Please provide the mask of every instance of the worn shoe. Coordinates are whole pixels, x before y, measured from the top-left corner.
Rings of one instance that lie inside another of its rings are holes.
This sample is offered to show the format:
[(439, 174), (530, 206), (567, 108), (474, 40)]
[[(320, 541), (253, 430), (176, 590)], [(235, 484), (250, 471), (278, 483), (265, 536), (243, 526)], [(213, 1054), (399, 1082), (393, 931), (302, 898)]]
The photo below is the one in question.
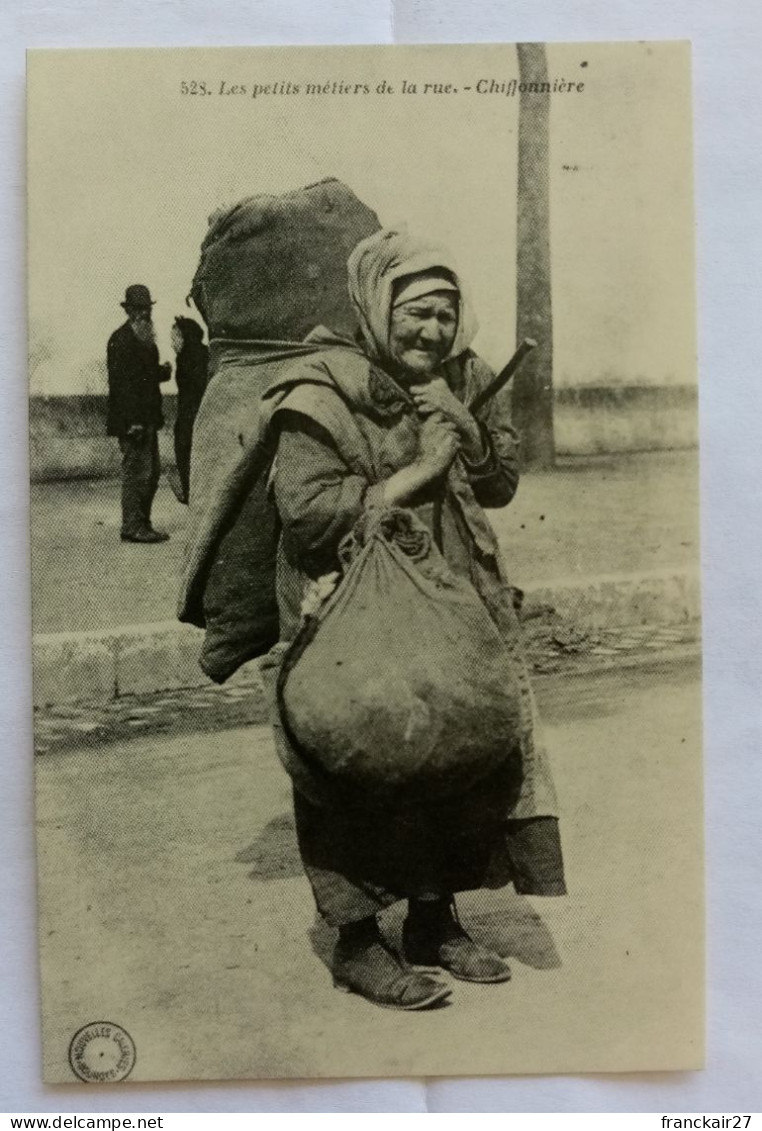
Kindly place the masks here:
[(121, 532), (121, 539), (124, 542), (141, 543), (158, 543), (167, 541), (170, 537), (167, 533), (150, 528), (133, 532)]
[(403, 952), (413, 966), (439, 967), (448, 971), (454, 978), (469, 982), (486, 983), (500, 983), (509, 981), (511, 977), (510, 967), (499, 955), (473, 940), (463, 928), (457, 916), (454, 901), (439, 900), (411, 902), (410, 911), (403, 925)]
[(332, 962), (334, 985), (339, 990), (356, 993), (382, 1008), (410, 1011), (425, 1009), (443, 1003), (450, 995), (450, 989), (435, 979), (407, 967), (385, 944), (378, 930), (362, 939), (349, 940), (340, 937), (335, 947)]

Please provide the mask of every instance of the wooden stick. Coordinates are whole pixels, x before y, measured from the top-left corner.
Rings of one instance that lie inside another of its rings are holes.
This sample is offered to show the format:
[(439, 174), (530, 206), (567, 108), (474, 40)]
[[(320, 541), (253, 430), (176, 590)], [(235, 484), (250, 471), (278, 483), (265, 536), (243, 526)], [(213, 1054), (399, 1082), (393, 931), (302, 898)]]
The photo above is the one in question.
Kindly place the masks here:
[(472, 402), (467, 406), (472, 414), (477, 412), (506, 386), (526, 357), (537, 345), (536, 341), (530, 338), (525, 338), (521, 343), (507, 364), (489, 383), (486, 387), (477, 394)]

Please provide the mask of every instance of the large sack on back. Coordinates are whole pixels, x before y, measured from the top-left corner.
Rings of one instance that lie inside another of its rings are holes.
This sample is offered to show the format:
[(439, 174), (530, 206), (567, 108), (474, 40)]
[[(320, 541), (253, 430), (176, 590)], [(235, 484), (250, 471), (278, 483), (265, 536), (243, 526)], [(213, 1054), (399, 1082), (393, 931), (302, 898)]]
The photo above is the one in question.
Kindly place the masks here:
[(201, 249), (201, 258), (190, 293), (208, 326), (210, 337), (299, 341), (319, 323), (344, 334), (353, 334), (358, 324), (348, 297), (346, 262), (356, 244), (380, 228), (378, 217), (338, 180), (332, 178), (279, 196), (266, 194), (250, 197), (229, 210), (214, 214)]
[(284, 728), (295, 753), (316, 777), (337, 787), (388, 800), (445, 800), (487, 778), (518, 784), (521, 773), (519, 693), (511, 661), (500, 633), (470, 583), (455, 576), (432, 545), (428, 532), (410, 511), (393, 511), (365, 519), (365, 528), (342, 545), (342, 556), (351, 561), (341, 582), (315, 615), (308, 618), (281, 666), (279, 701)]
[(210, 382), (194, 426), (191, 475), (189, 537), (178, 608), (178, 618), (207, 629), (200, 663), (207, 676), (222, 683), (243, 663), (265, 652), (278, 637), (278, 613), (275, 592), (277, 521), (266, 487), (271, 452), (265, 451), (266, 416), (261, 407), (262, 396), (296, 358), (327, 347), (325, 330), (318, 340), (303, 341), (319, 325), (352, 336), (357, 323), (348, 298), (346, 262), (356, 243), (380, 228), (376, 215), (339, 181), (331, 179), (296, 191), (252, 197), (211, 218), (191, 293), (207, 325), (210, 338)]
[(309, 358), (353, 346), (323, 330), (312, 333), (303, 343), (214, 341), (212, 347), (216, 368), (195, 421), (192, 451), (188, 537), (178, 604), (178, 619), (207, 629), (200, 664), (209, 678), (222, 683), (244, 663), (267, 652), (280, 634), (275, 578), (279, 529), (277, 513), (267, 485), (274, 452), (274, 433), (269, 426), (273, 410), (289, 386), (271, 396), (297, 358)]

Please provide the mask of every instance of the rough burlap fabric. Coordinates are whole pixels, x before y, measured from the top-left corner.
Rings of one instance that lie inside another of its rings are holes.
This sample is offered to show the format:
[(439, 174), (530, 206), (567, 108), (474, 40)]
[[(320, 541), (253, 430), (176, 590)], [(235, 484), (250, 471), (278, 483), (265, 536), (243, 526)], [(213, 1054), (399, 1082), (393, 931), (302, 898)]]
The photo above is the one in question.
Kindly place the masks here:
[(357, 315), (348, 294), (347, 259), (357, 243), (379, 229), (378, 217), (343, 183), (332, 178), (280, 195), (263, 194), (245, 199), (232, 208), (213, 215), (201, 251), (201, 258), (190, 292), (208, 327), (210, 338), (300, 340), (319, 323), (345, 335), (357, 330)]
[[(252, 197), (211, 217), (191, 293), (208, 327), (210, 342), (210, 383), (194, 425), (189, 502), (189, 531), (178, 609), (179, 619), (206, 629), (200, 664), (209, 677), (221, 683), (246, 661), (265, 653), (278, 637), (278, 613), (275, 593), (276, 515), (267, 495), (267, 474), (273, 453), (266, 443), (269, 418), (278, 398), (263, 409), (262, 398), (294, 359), (340, 344), (354, 350), (353, 342), (344, 336), (358, 330), (358, 317), (348, 294), (347, 257), (358, 242), (379, 228), (378, 218), (344, 185), (333, 178), (292, 192)], [(315, 330), (319, 325), (334, 327), (331, 332)]]
[[(190, 481), (189, 524), (178, 608), (178, 619), (206, 629), (200, 661), (204, 672), (217, 682), (222, 682), (247, 661), (266, 652), (278, 638), (279, 625), (275, 585), (276, 557), (278, 539), (277, 516), (267, 491), (267, 476), (274, 455), (268, 434), (271, 416), (290, 386), (281, 380), (295, 359), (338, 348), (350, 353), (357, 347), (319, 328), (303, 342), (211, 342), (210, 364), (213, 374), (194, 425)], [(265, 395), (280, 382), (280, 389), (272, 398)]]
[(521, 713), (518, 685), (511, 656), (493, 619), (471, 584), (450, 571), (427, 530), (411, 511), (381, 509), (366, 513), (339, 549), (347, 570), (337, 588), (307, 617), (283, 664), (280, 692), (283, 718), (296, 750), (336, 789), (364, 793), (408, 806), (457, 796), (502, 769), (503, 812), (518, 795), (521, 773)]

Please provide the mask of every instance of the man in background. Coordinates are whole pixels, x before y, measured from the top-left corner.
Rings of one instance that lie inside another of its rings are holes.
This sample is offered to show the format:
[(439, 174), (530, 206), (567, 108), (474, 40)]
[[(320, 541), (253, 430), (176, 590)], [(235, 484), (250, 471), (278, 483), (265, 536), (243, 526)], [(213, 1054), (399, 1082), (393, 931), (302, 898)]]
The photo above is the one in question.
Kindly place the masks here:
[(117, 436), (122, 454), (122, 514), (121, 537), (124, 542), (157, 543), (167, 540), (168, 534), (154, 529), (151, 524), (151, 509), (160, 474), (158, 431), (164, 424), (160, 384), (169, 380), (172, 371), (169, 363), (160, 364), (152, 317), (153, 302), (148, 288), (140, 283), (126, 287), (125, 300), (121, 303), (128, 320), (110, 336), (107, 348), (107, 362), (109, 389), (107, 434)]

